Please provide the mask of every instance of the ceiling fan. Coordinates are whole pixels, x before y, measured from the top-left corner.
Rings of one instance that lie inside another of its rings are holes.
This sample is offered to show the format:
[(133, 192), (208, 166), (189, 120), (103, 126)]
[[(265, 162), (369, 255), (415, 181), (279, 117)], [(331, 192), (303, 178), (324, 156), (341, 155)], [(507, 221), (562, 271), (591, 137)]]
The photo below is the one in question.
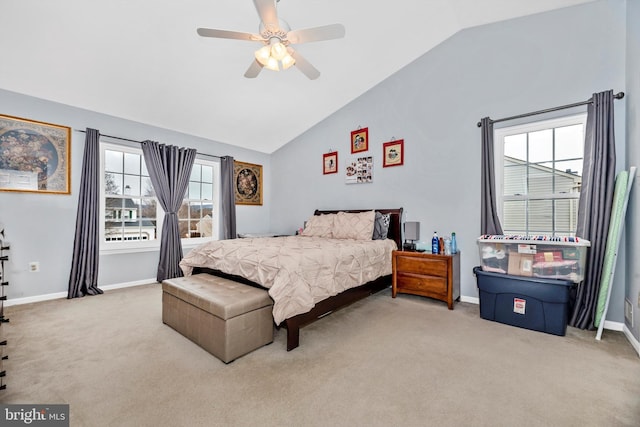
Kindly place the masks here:
[(341, 38), (345, 36), (345, 27), (341, 24), (335, 24), (299, 30), (291, 30), (288, 24), (277, 16), (276, 4), (277, 0), (252, 0), (255, 6), (261, 21), (259, 28), (259, 34), (204, 28), (198, 28), (197, 32), (200, 36), (207, 37), (253, 41), (259, 42), (264, 45), (255, 52), (255, 58), (243, 76), (250, 78), (256, 78), (263, 67), (275, 71), (283, 70), (295, 65), (310, 79), (315, 80), (321, 73), (295, 50), (290, 45)]

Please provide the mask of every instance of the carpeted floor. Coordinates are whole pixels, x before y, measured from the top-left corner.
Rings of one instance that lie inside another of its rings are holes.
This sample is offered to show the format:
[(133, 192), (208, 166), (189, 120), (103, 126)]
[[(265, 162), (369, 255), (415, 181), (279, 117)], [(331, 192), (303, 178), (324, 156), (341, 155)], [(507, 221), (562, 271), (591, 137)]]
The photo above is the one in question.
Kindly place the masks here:
[(276, 330), (275, 342), (226, 365), (161, 322), (161, 285), (155, 284), (111, 291), (99, 296), (7, 307), (6, 314), (12, 322), (2, 326), (2, 334), (8, 339), (7, 390), (0, 392), (1, 403), (69, 403), (72, 426), (629, 426), (640, 426), (640, 359), (622, 333), (606, 331), (598, 343), (593, 332), (568, 328), (565, 338), (479, 319), (477, 305), (458, 303), (451, 312), (444, 303), (404, 294), (392, 300), (389, 289), (330, 315), (302, 329), (300, 348), (286, 352), (286, 330)]

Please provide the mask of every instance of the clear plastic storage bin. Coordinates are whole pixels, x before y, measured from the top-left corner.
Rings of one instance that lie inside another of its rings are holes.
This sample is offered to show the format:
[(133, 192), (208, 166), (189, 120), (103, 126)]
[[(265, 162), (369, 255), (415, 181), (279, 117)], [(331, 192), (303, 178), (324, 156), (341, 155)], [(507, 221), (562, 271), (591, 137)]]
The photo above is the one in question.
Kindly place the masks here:
[(584, 278), (587, 249), (590, 245), (590, 241), (575, 237), (560, 237), (538, 236), (525, 238), (513, 236), (506, 236), (484, 235), (477, 239), (482, 271), (538, 278), (568, 280), (579, 284)]

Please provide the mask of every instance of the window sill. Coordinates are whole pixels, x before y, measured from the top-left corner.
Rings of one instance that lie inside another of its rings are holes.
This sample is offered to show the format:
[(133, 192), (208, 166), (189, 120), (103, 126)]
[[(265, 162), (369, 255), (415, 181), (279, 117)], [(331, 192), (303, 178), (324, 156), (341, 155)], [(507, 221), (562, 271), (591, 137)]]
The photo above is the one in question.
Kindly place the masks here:
[[(157, 245), (150, 246), (128, 247), (118, 247), (104, 248), (104, 247), (100, 249), (100, 255), (115, 255), (133, 253), (154, 252), (158, 252), (160, 248), (159, 242)], [(217, 239), (207, 238), (205, 239), (190, 239), (186, 241), (183, 239), (182, 244), (183, 249), (191, 249), (196, 247), (204, 243), (215, 240)]]
[(151, 252), (155, 252), (159, 251), (160, 247), (158, 246), (149, 246), (147, 247), (132, 247), (110, 248), (104, 248), (100, 249), (100, 255), (114, 255), (134, 253)]

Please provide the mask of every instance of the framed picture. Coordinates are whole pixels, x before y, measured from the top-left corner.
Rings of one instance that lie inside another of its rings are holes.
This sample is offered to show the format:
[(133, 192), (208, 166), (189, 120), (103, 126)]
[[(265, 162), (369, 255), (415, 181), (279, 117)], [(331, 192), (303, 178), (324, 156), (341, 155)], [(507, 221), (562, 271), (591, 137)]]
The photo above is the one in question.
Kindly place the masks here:
[(351, 159), (347, 159), (347, 165), (345, 171), (345, 184), (356, 184), (373, 183), (373, 156), (359, 157), (352, 156)]
[(383, 167), (398, 166), (403, 165), (404, 159), (404, 140), (395, 140), (389, 142), (383, 143)]
[(368, 150), (368, 128), (362, 128), (351, 132), (351, 152), (352, 154)]
[(63, 126), (0, 114), (0, 191), (13, 191), (43, 193), (70, 194), (70, 175), (71, 171), (70, 154), (71, 128)]
[(234, 161), (234, 173), (235, 203), (239, 205), (263, 205), (263, 195), (262, 165), (242, 162)]
[(331, 152), (329, 153), (323, 154), (323, 174), (332, 174), (338, 172), (338, 152)]

